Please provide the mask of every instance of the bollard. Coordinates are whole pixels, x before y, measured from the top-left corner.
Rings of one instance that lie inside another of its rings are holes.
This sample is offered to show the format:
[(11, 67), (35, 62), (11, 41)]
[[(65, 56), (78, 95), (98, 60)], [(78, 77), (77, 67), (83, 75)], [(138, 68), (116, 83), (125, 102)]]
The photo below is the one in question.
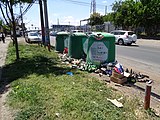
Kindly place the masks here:
[(144, 108), (146, 111), (149, 107), (150, 109), (150, 102), (151, 88), (151, 84), (147, 83), (146, 85), (145, 94), (144, 104)]

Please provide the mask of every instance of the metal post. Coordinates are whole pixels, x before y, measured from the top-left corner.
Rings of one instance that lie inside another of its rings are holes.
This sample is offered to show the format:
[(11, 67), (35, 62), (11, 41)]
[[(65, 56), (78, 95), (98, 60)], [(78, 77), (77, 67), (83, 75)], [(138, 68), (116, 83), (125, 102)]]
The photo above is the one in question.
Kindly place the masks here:
[(80, 31), (81, 29), (81, 19), (80, 21)]
[(68, 31), (70, 31), (70, 20), (69, 22)]
[(105, 7), (105, 15), (107, 15), (107, 4)]
[(47, 0), (43, 0), (44, 4), (44, 9), (45, 23), (45, 43), (48, 47), (49, 52), (50, 50), (50, 41), (49, 28), (48, 17), (47, 4)]
[(144, 108), (146, 111), (149, 107), (150, 109), (150, 102), (151, 88), (151, 84), (148, 84), (147, 82), (146, 86), (145, 95), (144, 104)]
[(39, 0), (40, 13), (41, 23), (41, 28), (42, 40), (43, 46), (45, 43), (45, 37), (44, 26), (44, 22), (43, 13), (42, 0)]

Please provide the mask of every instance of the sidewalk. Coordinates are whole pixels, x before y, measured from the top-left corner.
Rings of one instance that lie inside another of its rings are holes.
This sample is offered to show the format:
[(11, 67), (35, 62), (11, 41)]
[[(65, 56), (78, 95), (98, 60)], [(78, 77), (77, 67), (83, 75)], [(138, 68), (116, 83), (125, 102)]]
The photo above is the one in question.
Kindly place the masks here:
[[(13, 120), (13, 118), (11, 112), (10, 113), (9, 108), (5, 105), (6, 103), (6, 98), (9, 92), (10, 91), (6, 88), (7, 86), (2, 84), (0, 87), (0, 120)], [(1, 40), (0, 43), (0, 82), (2, 82), (2, 71), (3, 67), (5, 64), (6, 55), (7, 55), (8, 46), (11, 40), (8, 36), (5, 41), (5, 42), (4, 44)], [(8, 90), (3, 90), (6, 89)]]
[(0, 43), (0, 80), (1, 82), (2, 68), (5, 63), (5, 61), (7, 53), (8, 46), (11, 40), (11, 39), (7, 37), (5, 41), (5, 42), (4, 44), (1, 40)]

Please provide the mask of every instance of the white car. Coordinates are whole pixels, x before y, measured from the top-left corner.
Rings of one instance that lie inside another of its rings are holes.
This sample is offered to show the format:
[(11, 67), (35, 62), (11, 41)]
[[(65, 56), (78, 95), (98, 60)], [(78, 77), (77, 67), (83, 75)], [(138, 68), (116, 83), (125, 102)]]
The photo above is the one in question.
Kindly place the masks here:
[(115, 42), (120, 45), (125, 45), (123, 44), (127, 45), (131, 45), (132, 43), (136, 43), (137, 39), (137, 35), (132, 31), (117, 30), (113, 30), (115, 31), (110, 31), (112, 32), (110, 33), (114, 35), (116, 39)]
[(2, 33), (0, 33), (0, 40), (2, 37)]
[(42, 40), (40, 35), (36, 32), (28, 32), (26, 35), (25, 40), (26, 38), (26, 42), (32, 43), (33, 42), (41, 42)]
[(84, 31), (82, 30), (72, 30), (71, 33), (78, 33), (76, 32), (80, 33), (84, 33)]

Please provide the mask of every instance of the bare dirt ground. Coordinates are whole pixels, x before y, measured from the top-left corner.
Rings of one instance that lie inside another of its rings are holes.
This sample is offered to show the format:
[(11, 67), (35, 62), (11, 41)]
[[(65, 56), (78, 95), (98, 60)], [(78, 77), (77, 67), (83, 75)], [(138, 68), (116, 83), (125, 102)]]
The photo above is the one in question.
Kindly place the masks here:
[[(6, 98), (10, 90), (9, 85), (5, 85), (7, 84), (5, 83), (4, 82), (2, 86), (0, 86), (0, 120), (11, 120), (15, 119), (13, 117), (13, 113), (6, 104)], [(2, 82), (1, 76), (2, 74), (2, 70), (3, 72), (2, 68), (5, 64), (5, 60), (7, 53), (7, 49), (10, 42), (10, 38), (6, 38), (6, 42), (4, 43), (3, 44), (1, 40), (0, 43), (0, 52), (1, 50), (0, 55), (0, 82)]]

